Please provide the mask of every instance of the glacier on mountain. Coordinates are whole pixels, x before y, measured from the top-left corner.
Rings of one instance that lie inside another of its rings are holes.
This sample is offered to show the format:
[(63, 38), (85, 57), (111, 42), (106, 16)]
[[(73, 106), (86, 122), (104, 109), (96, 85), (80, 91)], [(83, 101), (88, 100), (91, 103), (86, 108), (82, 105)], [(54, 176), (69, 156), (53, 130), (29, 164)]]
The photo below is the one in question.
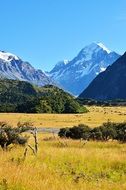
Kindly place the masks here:
[(92, 81), (99, 73), (105, 71), (107, 67), (117, 60), (120, 56), (120, 55), (115, 52), (110, 50), (101, 43), (91, 43), (90, 45), (86, 46), (79, 52), (77, 56), (66, 64), (62, 61), (55, 65), (55, 66), (48, 74), (51, 78), (53, 80), (61, 87), (65, 90), (69, 92), (74, 95), (79, 95)]

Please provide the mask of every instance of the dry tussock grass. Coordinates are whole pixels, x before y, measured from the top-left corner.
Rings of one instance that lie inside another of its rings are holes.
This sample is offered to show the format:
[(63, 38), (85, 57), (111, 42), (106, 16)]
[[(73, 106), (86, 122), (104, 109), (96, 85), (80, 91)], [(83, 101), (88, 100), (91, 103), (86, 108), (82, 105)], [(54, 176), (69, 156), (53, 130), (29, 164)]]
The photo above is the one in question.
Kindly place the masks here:
[(55, 127), (59, 128), (64, 127), (68, 127), (82, 123), (89, 125), (90, 127), (94, 127), (98, 126), (104, 122), (106, 122), (108, 119), (114, 122), (121, 122), (126, 121), (126, 107), (102, 107), (90, 106), (92, 107), (88, 107), (88, 108), (90, 112), (83, 114), (27, 114), (9, 113), (10, 114), (2, 113), (0, 115), (0, 121), (6, 121), (15, 126), (16, 126), (17, 122), (20, 121), (29, 121), (33, 122), (35, 126), (40, 127)]
[[(40, 189), (49, 190), (93, 190), (126, 190), (126, 144), (120, 144), (117, 142), (109, 142), (105, 143), (101, 142), (87, 142), (83, 147), (81, 141), (77, 140), (59, 140), (57, 136), (54, 140), (54, 138), (48, 134), (39, 134), (39, 151), (37, 156), (33, 155), (30, 149), (24, 162), (22, 160), (24, 149), (23, 147), (15, 146), (8, 152), (4, 152), (0, 150), (0, 187), (1, 190), (5, 190), (5, 180), (7, 185), (8, 189), (15, 190), (42, 190)], [(29, 143), (33, 144), (33, 139), (31, 138)], [(44, 138), (49, 138), (49, 141), (45, 141)], [(65, 142), (66, 146), (61, 145)]]

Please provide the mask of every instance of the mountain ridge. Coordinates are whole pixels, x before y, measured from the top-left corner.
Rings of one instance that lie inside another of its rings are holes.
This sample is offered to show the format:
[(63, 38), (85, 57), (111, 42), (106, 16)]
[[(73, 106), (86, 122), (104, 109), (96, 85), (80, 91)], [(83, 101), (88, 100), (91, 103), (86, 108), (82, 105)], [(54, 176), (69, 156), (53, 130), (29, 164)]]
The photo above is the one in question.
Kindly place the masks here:
[(126, 79), (126, 52), (118, 59), (102, 73), (97, 76), (87, 88), (81, 93), (79, 97), (82, 98), (90, 98), (98, 100), (105, 100), (122, 99), (126, 99), (126, 91), (123, 89), (125, 89)]
[(91, 43), (90, 45), (86, 46), (78, 53), (76, 57), (69, 61), (65, 65), (64, 61), (61, 62), (55, 65), (54, 67), (48, 74), (52, 80), (54, 80), (60, 87), (74, 95), (79, 95), (90, 83), (100, 72), (102, 72), (110, 65), (116, 60), (120, 57), (120, 55), (113, 51), (111, 51), (107, 48), (101, 43)]
[(51, 84), (53, 83), (49, 77), (42, 71), (40, 69), (38, 70), (33, 67), (29, 62), (24, 61), (17, 56), (11, 53), (6, 52), (4, 51), (0, 51), (0, 78), (4, 78), (17, 80), (26, 81), (34, 84), (39, 86), (43, 86), (47, 84)]

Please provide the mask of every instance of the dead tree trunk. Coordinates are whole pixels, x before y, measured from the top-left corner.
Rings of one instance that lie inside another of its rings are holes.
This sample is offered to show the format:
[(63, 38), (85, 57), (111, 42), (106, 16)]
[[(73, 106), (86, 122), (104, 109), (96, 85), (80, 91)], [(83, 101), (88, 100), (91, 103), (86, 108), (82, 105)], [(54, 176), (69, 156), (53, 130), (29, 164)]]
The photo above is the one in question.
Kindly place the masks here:
[(37, 132), (37, 128), (35, 128), (34, 131), (33, 135), (35, 143), (35, 152), (37, 155), (38, 149), (38, 145)]
[(34, 140), (34, 148), (33, 148), (29, 145), (28, 145), (32, 150), (34, 154), (37, 154), (38, 152), (38, 143), (37, 132), (37, 128), (35, 127), (33, 131), (31, 133), (33, 134)]

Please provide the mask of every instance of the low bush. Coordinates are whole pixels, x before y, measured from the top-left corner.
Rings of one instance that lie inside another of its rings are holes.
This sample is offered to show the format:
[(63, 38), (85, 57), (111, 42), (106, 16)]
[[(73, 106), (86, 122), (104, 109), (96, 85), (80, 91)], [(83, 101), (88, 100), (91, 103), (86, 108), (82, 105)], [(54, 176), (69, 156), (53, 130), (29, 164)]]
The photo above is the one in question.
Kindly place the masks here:
[(79, 126), (75, 126), (71, 128), (61, 128), (59, 132), (59, 136), (62, 137), (70, 138), (75, 139), (81, 139), (81, 138), (86, 140), (89, 139), (90, 135), (90, 133), (91, 129), (86, 125), (82, 124), (77, 125)]
[(117, 140), (121, 142), (126, 142), (126, 124), (125, 122), (121, 123), (114, 123), (109, 121), (105, 123), (104, 122), (101, 126), (91, 129), (93, 128), (87, 127), (89, 126), (82, 124), (77, 125), (79, 126), (74, 126), (71, 128), (61, 128), (58, 135), (61, 137), (76, 139), (92, 140), (103, 141), (107, 141), (111, 139), (113, 140)]
[(23, 130), (19, 130), (19, 128), (14, 128), (5, 122), (0, 122), (0, 146), (1, 146), (3, 150), (7, 149), (7, 147), (11, 144), (16, 144), (25, 145), (27, 142), (28, 138), (27, 136), (23, 136), (21, 135), (22, 131)]

